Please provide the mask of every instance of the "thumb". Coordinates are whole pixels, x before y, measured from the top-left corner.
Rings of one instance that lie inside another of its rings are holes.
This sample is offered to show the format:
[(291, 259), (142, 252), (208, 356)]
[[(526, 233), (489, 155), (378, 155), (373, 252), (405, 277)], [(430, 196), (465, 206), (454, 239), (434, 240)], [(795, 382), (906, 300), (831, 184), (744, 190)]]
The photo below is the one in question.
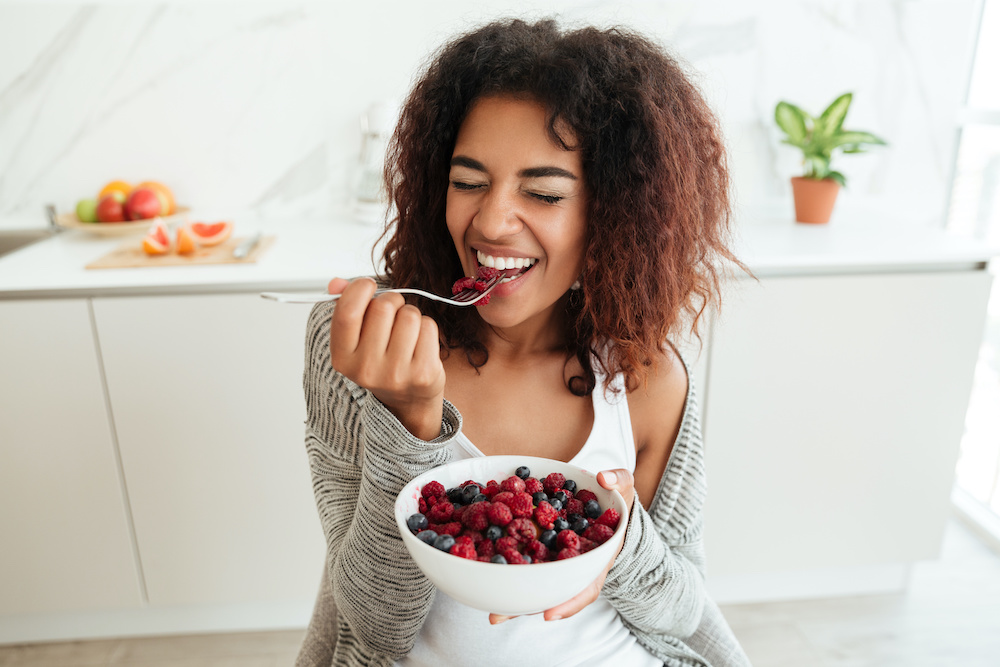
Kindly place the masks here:
[(609, 490), (616, 489), (623, 494), (633, 488), (634, 482), (633, 477), (631, 472), (625, 469), (614, 469), (600, 472), (597, 477), (601, 486)]
[(345, 279), (341, 278), (333, 278), (329, 283), (327, 288), (328, 294), (340, 294), (349, 283), (349, 281)]

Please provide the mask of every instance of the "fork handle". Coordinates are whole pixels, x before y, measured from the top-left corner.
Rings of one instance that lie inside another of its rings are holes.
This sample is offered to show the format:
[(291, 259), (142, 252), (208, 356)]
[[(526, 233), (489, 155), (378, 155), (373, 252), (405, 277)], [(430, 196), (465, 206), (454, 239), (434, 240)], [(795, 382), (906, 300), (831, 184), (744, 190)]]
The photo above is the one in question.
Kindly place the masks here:
[[(287, 303), (310, 304), (322, 302), (335, 301), (341, 297), (341, 294), (315, 293), (295, 293), (273, 292), (264, 292), (259, 295), (263, 298), (283, 303)], [(402, 293), (427, 294), (421, 290), (406, 288), (380, 288), (375, 291), (373, 296), (389, 292)]]

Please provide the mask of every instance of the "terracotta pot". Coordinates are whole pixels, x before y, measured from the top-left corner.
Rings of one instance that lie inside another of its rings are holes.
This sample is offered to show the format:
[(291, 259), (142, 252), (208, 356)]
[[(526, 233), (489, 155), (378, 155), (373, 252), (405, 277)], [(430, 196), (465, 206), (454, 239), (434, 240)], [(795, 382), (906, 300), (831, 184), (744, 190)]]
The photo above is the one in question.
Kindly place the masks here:
[(840, 188), (838, 183), (832, 179), (824, 179), (820, 180), (794, 176), (791, 180), (795, 205), (796, 221), (803, 223), (828, 223)]

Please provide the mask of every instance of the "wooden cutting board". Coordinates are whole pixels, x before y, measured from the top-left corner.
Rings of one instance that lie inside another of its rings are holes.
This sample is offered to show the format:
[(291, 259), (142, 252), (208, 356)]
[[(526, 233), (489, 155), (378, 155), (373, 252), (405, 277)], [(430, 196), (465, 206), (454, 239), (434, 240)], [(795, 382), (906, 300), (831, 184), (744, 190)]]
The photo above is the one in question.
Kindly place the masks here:
[(162, 255), (148, 255), (142, 250), (142, 239), (133, 239), (123, 243), (110, 252), (87, 265), (86, 269), (133, 268), (224, 264), (237, 264), (254, 263), (275, 241), (275, 236), (264, 236), (246, 258), (240, 259), (233, 258), (233, 250), (248, 237), (232, 238), (216, 246), (200, 248), (190, 255), (179, 255), (173, 252)]

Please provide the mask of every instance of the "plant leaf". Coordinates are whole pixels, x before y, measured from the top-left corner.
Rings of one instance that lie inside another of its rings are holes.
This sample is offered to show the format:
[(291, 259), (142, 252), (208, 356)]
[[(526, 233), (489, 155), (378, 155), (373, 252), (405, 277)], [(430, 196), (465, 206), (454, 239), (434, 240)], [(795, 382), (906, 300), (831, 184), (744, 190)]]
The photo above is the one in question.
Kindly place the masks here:
[(844, 175), (839, 171), (831, 170), (827, 177), (832, 179), (838, 183), (842, 187), (846, 187), (846, 179)]
[(850, 146), (855, 151), (862, 144), (887, 145), (886, 142), (873, 134), (861, 131), (841, 131), (829, 138), (827, 145), (832, 149), (842, 146)]
[(852, 101), (852, 93), (845, 93), (833, 101), (822, 113), (819, 118), (817, 133), (829, 136), (834, 134), (841, 130), (842, 125)]
[(819, 179), (826, 178), (830, 171), (830, 164), (829, 160), (821, 156), (812, 155), (807, 157), (805, 161), (805, 176)]
[(789, 136), (789, 142), (793, 145), (801, 147), (807, 134), (806, 120), (811, 117), (806, 112), (794, 105), (780, 100), (775, 109), (775, 123)]

